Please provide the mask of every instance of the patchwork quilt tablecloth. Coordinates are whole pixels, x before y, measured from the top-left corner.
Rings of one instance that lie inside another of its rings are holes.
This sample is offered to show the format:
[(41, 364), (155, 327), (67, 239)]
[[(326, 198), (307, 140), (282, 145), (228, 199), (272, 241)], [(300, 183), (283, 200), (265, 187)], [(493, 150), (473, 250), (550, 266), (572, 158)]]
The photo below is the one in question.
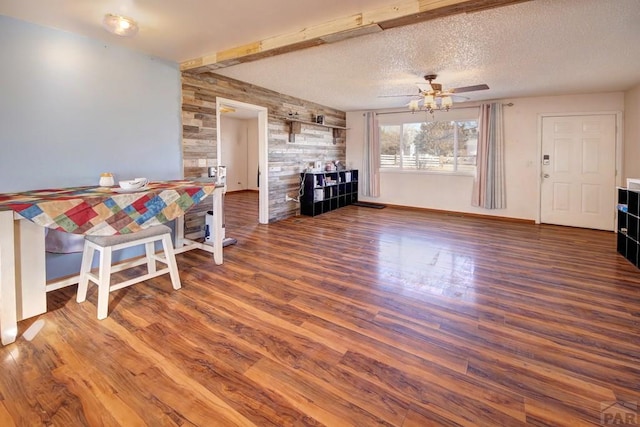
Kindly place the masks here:
[(87, 234), (104, 236), (137, 232), (150, 226), (161, 224), (182, 216), (188, 210), (214, 192), (215, 185), (189, 181), (180, 180), (176, 181), (151, 182), (142, 190), (126, 191), (116, 187), (79, 187), (59, 189), (47, 189), (17, 193), (0, 193), (0, 210), (12, 210), (24, 218), (44, 227), (76, 234)]

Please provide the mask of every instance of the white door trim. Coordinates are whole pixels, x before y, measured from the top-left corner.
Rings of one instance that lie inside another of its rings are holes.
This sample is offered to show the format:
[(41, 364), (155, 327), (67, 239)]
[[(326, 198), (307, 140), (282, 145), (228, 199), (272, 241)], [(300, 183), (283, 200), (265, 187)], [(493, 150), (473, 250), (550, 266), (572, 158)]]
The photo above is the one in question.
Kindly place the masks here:
[[(559, 113), (538, 113), (538, 130), (537, 165), (537, 176), (538, 180), (536, 201), (537, 205), (537, 216), (535, 221), (536, 225), (541, 223), (541, 218), (542, 176), (542, 154), (543, 136), (542, 132), (543, 126), (543, 119), (547, 117), (587, 116), (598, 115), (616, 115), (616, 127), (615, 168), (615, 181), (617, 186), (622, 186), (622, 164), (623, 158), (622, 154), (623, 142), (622, 111), (601, 111), (599, 112), (581, 112)], [(611, 208), (613, 213), (614, 206)]]
[(221, 104), (228, 106), (246, 110), (254, 111), (258, 113), (258, 158), (260, 174), (259, 181), (259, 223), (264, 224), (269, 224), (269, 203), (268, 172), (268, 108), (220, 97), (216, 97), (216, 135), (217, 157), (218, 165), (221, 158), (221, 128), (220, 130), (221, 117), (220, 108)]

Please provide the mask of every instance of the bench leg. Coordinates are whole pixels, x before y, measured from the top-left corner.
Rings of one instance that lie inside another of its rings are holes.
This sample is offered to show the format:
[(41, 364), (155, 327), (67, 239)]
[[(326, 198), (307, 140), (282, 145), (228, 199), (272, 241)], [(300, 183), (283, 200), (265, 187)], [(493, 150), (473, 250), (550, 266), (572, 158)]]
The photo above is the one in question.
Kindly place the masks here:
[(148, 273), (154, 273), (157, 271), (156, 268), (156, 262), (154, 258), (155, 250), (155, 242), (147, 242), (149, 243), (145, 243), (145, 252), (146, 256)]
[(166, 261), (169, 269), (170, 276), (172, 283), (173, 289), (181, 289), (181, 284), (179, 274), (172, 241), (171, 242), (171, 237), (168, 233), (162, 236), (162, 243)]
[(88, 282), (89, 280), (88, 275), (91, 269), (92, 264), (95, 251), (95, 249), (91, 246), (85, 242), (83, 250), (82, 260), (76, 300), (79, 303), (83, 303), (86, 299), (88, 288)]
[(112, 247), (104, 247), (100, 252), (99, 282), (98, 299), (97, 318), (101, 320), (106, 318), (108, 314), (108, 308), (110, 288), (111, 265), (112, 259)]

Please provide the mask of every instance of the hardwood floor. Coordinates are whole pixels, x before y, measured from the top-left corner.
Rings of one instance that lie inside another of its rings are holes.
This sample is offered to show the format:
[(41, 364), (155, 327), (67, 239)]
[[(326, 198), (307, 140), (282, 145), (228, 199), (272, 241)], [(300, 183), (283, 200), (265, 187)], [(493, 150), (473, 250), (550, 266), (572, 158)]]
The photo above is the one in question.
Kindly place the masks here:
[[(21, 323), (18, 342), (0, 349), (0, 426), (271, 425), (442, 426), (597, 425), (627, 411), (636, 418), (635, 404), (640, 400), (640, 272), (616, 253), (614, 233), (388, 208), (380, 210), (351, 206), (313, 218), (300, 216), (268, 225), (257, 225), (257, 193), (228, 193), (226, 200), (227, 234), (239, 242), (226, 248), (224, 265), (216, 267), (209, 254), (195, 250), (178, 256), (183, 288), (173, 292), (167, 275), (112, 293), (108, 319), (96, 320), (96, 288), (90, 289), (87, 303), (75, 303), (75, 286), (48, 294), (49, 313)], [(42, 329), (29, 341), (21, 333), (42, 323)]]

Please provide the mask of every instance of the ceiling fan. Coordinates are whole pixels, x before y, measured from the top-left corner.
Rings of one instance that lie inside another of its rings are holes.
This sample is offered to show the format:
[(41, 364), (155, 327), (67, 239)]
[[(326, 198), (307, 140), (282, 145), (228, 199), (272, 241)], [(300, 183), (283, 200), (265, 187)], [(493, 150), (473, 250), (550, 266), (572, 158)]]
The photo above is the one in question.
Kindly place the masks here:
[(453, 97), (459, 97), (469, 99), (465, 97), (457, 94), (462, 93), (489, 89), (488, 84), (482, 84), (449, 89), (443, 89), (442, 84), (433, 81), (437, 78), (437, 74), (428, 74), (423, 77), (428, 83), (426, 84), (418, 83), (418, 94), (406, 95), (400, 95), (380, 96), (383, 97), (418, 97), (410, 101), (408, 105), (411, 111), (415, 112), (422, 109), (431, 113), (435, 110), (449, 110), (453, 104)]

